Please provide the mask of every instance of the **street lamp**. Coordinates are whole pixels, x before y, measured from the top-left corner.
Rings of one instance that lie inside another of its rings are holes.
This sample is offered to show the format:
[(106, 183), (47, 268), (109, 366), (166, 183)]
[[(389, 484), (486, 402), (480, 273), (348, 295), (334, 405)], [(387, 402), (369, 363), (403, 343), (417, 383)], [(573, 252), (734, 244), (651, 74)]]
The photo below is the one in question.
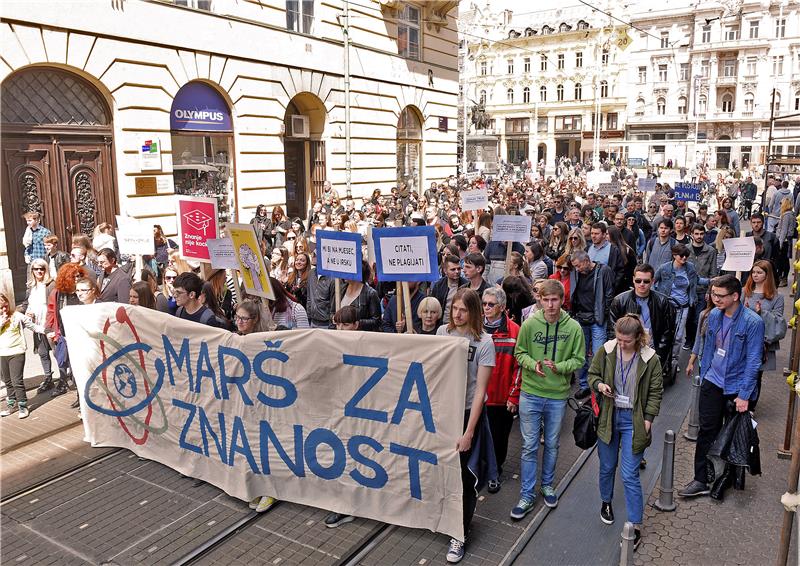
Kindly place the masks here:
[(701, 75), (693, 75), (694, 83), (694, 104), (695, 126), (695, 131), (693, 153), (693, 157), (694, 169), (697, 171), (698, 167), (697, 148), (698, 144), (699, 126), (698, 102), (699, 98), (700, 82), (704, 76)]

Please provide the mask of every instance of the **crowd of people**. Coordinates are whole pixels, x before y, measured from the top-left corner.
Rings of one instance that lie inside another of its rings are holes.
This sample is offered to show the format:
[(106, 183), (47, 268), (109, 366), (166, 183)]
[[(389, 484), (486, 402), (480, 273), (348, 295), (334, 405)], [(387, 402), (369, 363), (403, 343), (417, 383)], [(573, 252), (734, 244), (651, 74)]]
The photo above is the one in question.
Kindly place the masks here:
[[(134, 258), (119, 255), (111, 225), (101, 223), (92, 235), (75, 235), (66, 247), (40, 223), (38, 212), (25, 214), (28, 226), (22, 241), (30, 274), (24, 302), (13, 309), (11, 298), (0, 294), (0, 370), (7, 389), (7, 403), (0, 415), (29, 416), (23, 373), (28, 328), (45, 377), (37, 392), (63, 395), (74, 388), (60, 312), (64, 306), (97, 302), (128, 303), (241, 334), (302, 328), (460, 336), (470, 341), (463, 435), (456, 445), (461, 457), (465, 537), (476, 505), (476, 477), (469, 463), (476, 437), (491, 434), (496, 472), (485, 478), (489, 493), (499, 492), (514, 418), (518, 418), (523, 442), (519, 500), (509, 515), (519, 521), (533, 509), (538, 491), (549, 508), (559, 504), (554, 481), (560, 434), (568, 398), (596, 399), (598, 407), (600, 520), (612, 524), (614, 479), (620, 458), (628, 520), (637, 526), (635, 546), (641, 541), (643, 502), (639, 472), (664, 390), (682, 372), (691, 375), (698, 363), (702, 382), (694, 480), (679, 493), (686, 497), (709, 494), (705, 455), (728, 415), (728, 402), (739, 412), (755, 408), (763, 371), (774, 369), (781, 328), (785, 331), (784, 304), (777, 287), (786, 285), (800, 197), (800, 179), (766, 178), (759, 212), (750, 213), (757, 194), (751, 178), (726, 176), (713, 183), (701, 174), (701, 202), (678, 201), (670, 184), (658, 182), (654, 191), (639, 192), (637, 176), (620, 165), (612, 168), (619, 190), (604, 196), (591, 189), (584, 173), (566, 162), (556, 179), (528, 170), (522, 178), (452, 177), (417, 194), (402, 184), (386, 195), (377, 190), (361, 202), (341, 196), (327, 181), (306, 218), (287, 218), (282, 207), (257, 206), (252, 222), (268, 268), (275, 300), (239, 295), (233, 271), (204, 269), (182, 258), (178, 246), (158, 225), (153, 227), (154, 255)], [(316, 231), (339, 230), (362, 233), (365, 249), (368, 226), (427, 226), (435, 227), (441, 278), (433, 284), (410, 282), (411, 321), (398, 306), (394, 283), (377, 280), (375, 267), (364, 260), (361, 281), (346, 281), (336, 298), (334, 281), (316, 272)], [(725, 270), (725, 238), (754, 236), (757, 260), (741, 278)], [(531, 215), (531, 238), (524, 245), (491, 239), (494, 216), (508, 214)], [(490, 206), (478, 212), (460, 209), (460, 190), (485, 188)], [(457, 563), (463, 557), (465, 541), (451, 540), (446, 560)], [(257, 512), (267, 511), (276, 501), (266, 494), (249, 502)], [(740, 200), (753, 229), (743, 235), (736, 200)], [(353, 519), (333, 512), (324, 521), (333, 528)], [(686, 368), (680, 368), (681, 350), (690, 350)], [(544, 450), (539, 472), (538, 454), (540, 443)]]

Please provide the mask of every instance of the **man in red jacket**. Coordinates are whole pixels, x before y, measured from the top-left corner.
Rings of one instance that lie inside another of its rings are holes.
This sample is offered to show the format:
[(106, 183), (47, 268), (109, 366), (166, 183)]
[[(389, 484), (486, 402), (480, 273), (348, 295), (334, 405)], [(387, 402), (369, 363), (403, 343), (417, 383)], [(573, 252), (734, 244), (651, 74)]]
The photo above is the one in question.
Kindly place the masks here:
[[(507, 455), (508, 441), (514, 418), (519, 403), (520, 371), (514, 352), (520, 327), (506, 316), (506, 294), (500, 287), (489, 287), (484, 292), (482, 298), (485, 331), (492, 336), (495, 348), (496, 362), (487, 389), (486, 409), (493, 440), (498, 469), (498, 479), (502, 474), (502, 467)], [(488, 483), (488, 491), (493, 494), (500, 490), (501, 484), (499, 478), (496, 482), (491, 479)]]

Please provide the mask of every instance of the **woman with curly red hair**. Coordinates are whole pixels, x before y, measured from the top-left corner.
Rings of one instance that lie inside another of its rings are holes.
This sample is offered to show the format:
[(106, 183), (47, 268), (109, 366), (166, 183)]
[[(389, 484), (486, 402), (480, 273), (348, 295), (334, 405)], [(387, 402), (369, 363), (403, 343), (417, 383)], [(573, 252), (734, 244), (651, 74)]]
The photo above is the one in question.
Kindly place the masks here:
[(88, 273), (87, 269), (77, 264), (67, 263), (59, 269), (55, 282), (55, 287), (48, 300), (46, 324), (47, 336), (54, 344), (55, 355), (59, 370), (59, 378), (54, 389), (50, 395), (54, 397), (68, 392), (68, 382), (71, 372), (60, 313), (62, 307), (82, 304), (76, 292), (76, 282), (80, 279), (87, 277)]

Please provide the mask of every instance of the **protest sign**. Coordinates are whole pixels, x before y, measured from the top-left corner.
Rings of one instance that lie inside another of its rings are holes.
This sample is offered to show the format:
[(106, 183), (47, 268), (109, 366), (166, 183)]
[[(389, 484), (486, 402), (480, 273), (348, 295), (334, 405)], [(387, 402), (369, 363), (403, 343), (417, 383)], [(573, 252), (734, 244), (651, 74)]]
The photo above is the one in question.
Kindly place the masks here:
[(755, 244), (754, 239), (751, 235), (750, 237), (730, 238), (723, 240), (723, 244), (725, 252), (725, 261), (721, 268), (724, 271), (736, 272), (739, 271), (743, 272), (750, 271), (754, 262), (755, 254)]
[(203, 480), (246, 502), (259, 495), (410, 527), (430, 529), (463, 540), (462, 487), (459, 454), (454, 448), (463, 431), (468, 347), (465, 338), (329, 331), (308, 329), (242, 336), (137, 306), (103, 303), (63, 308), (61, 312), (81, 404), (85, 439), (94, 446), (124, 447), (141, 457), (167, 465), (179, 472)]
[(217, 199), (201, 197), (179, 196), (177, 200), (177, 218), (180, 253), (183, 258), (209, 263), (210, 259), (207, 243), (208, 239), (218, 237), (218, 223)]
[(484, 189), (477, 189), (479, 190), (465, 191), (461, 191), (460, 195), (462, 202), (462, 210), (469, 211), (483, 209), (488, 209), (488, 192)]
[(133, 219), (127, 219), (124, 223), (124, 227), (117, 228), (116, 235), (118, 247), (121, 254), (132, 255), (153, 255), (155, 251), (155, 246), (153, 234), (153, 226)]
[(607, 183), (611, 182), (611, 178), (612, 174), (610, 171), (603, 171), (595, 170), (587, 173), (587, 185), (592, 189), (597, 189), (601, 183)]
[(700, 200), (699, 193), (699, 185), (688, 183), (675, 183), (674, 196), (676, 201), (692, 201), (697, 202)]
[(439, 278), (435, 232), (432, 226), (418, 227), (378, 228), (372, 229), (378, 280), (383, 281), (435, 281)]
[(212, 239), (207, 240), (207, 244), (208, 248), (211, 267), (215, 269), (239, 269), (239, 264), (231, 238), (225, 237), (226, 238)]
[(492, 240), (528, 243), (531, 239), (531, 229), (532, 217), (529, 215), (498, 215), (494, 217), (492, 224)]
[(620, 183), (615, 181), (615, 182), (600, 183), (598, 186), (597, 193), (601, 195), (612, 195), (620, 193)]
[(316, 230), (316, 255), (317, 259), (316, 270), (318, 274), (330, 277), (360, 282), (362, 278), (362, 236), (358, 233)]
[(654, 178), (639, 178), (637, 182), (637, 187), (639, 191), (644, 192), (654, 192), (656, 189), (657, 180)]
[(227, 224), (226, 229), (232, 241), (238, 264), (238, 268), (242, 275), (245, 293), (271, 299), (275, 298), (269, 279), (269, 273), (266, 267), (255, 232), (254, 226), (250, 224)]

